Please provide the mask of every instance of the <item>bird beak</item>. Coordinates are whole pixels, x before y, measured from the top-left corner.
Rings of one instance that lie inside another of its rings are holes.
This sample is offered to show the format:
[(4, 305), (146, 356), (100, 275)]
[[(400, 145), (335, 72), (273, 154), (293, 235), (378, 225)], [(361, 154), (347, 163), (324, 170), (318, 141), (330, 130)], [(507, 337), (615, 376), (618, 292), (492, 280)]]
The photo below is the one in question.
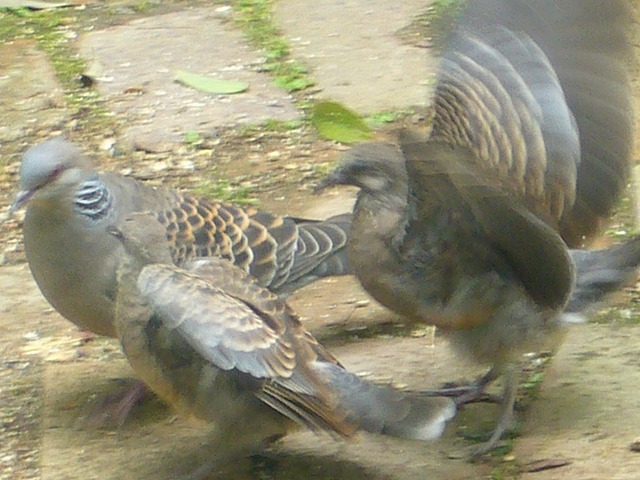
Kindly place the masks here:
[(114, 237), (119, 240), (123, 240), (123, 235), (121, 230), (114, 225), (110, 225), (106, 227), (106, 232)]
[(21, 208), (26, 204), (33, 194), (35, 190), (23, 190), (18, 192), (16, 196), (14, 201), (9, 210), (9, 214), (13, 214), (16, 211)]
[(350, 184), (349, 179), (342, 168), (339, 167), (329, 174), (317, 184), (314, 188), (314, 193), (319, 193), (330, 187), (333, 187), (339, 185)]

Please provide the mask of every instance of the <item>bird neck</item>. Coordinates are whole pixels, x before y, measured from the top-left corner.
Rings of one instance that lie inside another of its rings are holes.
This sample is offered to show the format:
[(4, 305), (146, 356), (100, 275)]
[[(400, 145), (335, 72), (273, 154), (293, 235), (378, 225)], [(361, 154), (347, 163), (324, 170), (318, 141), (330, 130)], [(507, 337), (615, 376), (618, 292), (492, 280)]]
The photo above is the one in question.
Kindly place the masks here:
[(121, 260), (116, 272), (117, 274), (117, 281), (120, 288), (123, 283), (128, 283), (128, 286), (134, 285), (144, 265), (143, 263), (139, 261), (129, 254), (125, 254)]
[[(362, 245), (365, 249), (369, 249), (368, 241), (379, 241), (394, 248), (403, 242), (408, 225), (408, 214), (406, 197), (390, 195), (371, 195), (361, 191), (356, 201), (352, 223), (352, 229), (369, 232), (367, 239)], [(354, 239), (349, 239), (352, 244)]]
[(98, 221), (108, 216), (113, 203), (113, 196), (105, 184), (98, 175), (81, 183), (75, 192), (73, 200), (74, 207), (78, 212), (94, 221)]
[(125, 255), (117, 270), (117, 294), (115, 303), (114, 326), (117, 338), (119, 339), (125, 354), (136, 371), (141, 374), (147, 383), (153, 386), (154, 382), (149, 383), (149, 379), (155, 379), (155, 372), (147, 370), (149, 366), (145, 329), (151, 317), (152, 312), (150, 307), (140, 293), (137, 287), (137, 279), (143, 266), (135, 259), (129, 255)]

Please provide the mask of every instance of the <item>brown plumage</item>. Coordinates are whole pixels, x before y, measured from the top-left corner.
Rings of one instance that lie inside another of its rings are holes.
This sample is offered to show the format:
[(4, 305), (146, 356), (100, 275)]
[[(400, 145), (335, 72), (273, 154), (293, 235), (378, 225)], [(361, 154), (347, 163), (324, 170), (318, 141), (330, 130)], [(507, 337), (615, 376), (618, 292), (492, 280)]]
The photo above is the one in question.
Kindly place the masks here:
[(299, 424), (316, 432), (325, 431), (338, 437), (347, 437), (359, 430), (426, 440), (437, 437), (455, 410), (450, 400), (432, 399), (371, 384), (351, 374), (305, 330), (285, 302), (259, 284), (245, 272), (224, 259), (214, 258), (189, 271), (174, 266), (165, 239), (165, 231), (153, 214), (138, 213), (130, 216), (110, 231), (124, 244), (126, 254), (118, 271), (118, 292), (116, 306), (116, 329), (125, 353), (137, 374), (163, 399), (185, 413), (216, 424), (215, 461), (219, 462), (263, 448), (268, 441), (280, 437)]
[(342, 252), (346, 244), (351, 215), (341, 215), (322, 221), (316, 221), (276, 215), (250, 208), (241, 207), (186, 195), (175, 195), (176, 207), (158, 211), (158, 219), (165, 226), (174, 261), (178, 265), (184, 265), (189, 259), (216, 256), (232, 260), (235, 264), (255, 277), (261, 285), (281, 294), (290, 292), (324, 276), (349, 273)]
[(552, 345), (569, 317), (563, 313), (580, 313), (608, 292), (619, 287), (638, 265), (638, 239), (616, 250), (601, 252), (569, 252), (565, 243), (578, 244), (599, 228), (620, 195), (628, 177), (632, 144), (633, 119), (627, 66), (629, 45), (625, 35), (631, 17), (625, 0), (470, 0), (444, 53), (435, 96), (433, 130), (427, 140), (404, 134), (399, 147), (371, 144), (356, 147), (323, 184), (349, 184), (359, 188), (348, 249), (351, 266), (365, 289), (381, 303), (409, 318), (437, 325), (449, 336), (460, 352), (477, 362), (491, 365), (491, 372), (458, 399), (465, 401), (502, 373), (506, 377), (500, 418), (491, 439), (478, 452), (492, 449), (510, 423), (517, 387), (519, 354)]
[(632, 15), (628, 2), (545, 0), (507, 2), (503, 0), (469, 1), (444, 54), (434, 100), (434, 118), (430, 141), (465, 147), (473, 153), (475, 168), (526, 203), (527, 207), (558, 230), (569, 246), (577, 247), (599, 232), (626, 186), (630, 171), (634, 126), (628, 64), (634, 61), (628, 36)]

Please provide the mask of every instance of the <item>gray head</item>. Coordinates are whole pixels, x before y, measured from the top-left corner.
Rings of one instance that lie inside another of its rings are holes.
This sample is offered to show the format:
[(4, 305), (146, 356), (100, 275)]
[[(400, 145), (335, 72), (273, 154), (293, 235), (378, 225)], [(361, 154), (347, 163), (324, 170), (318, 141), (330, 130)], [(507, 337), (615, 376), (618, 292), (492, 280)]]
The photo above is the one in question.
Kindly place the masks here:
[(165, 227), (160, 223), (156, 214), (152, 212), (136, 212), (127, 216), (116, 224), (108, 227), (107, 232), (112, 235), (122, 243), (127, 254), (143, 264), (161, 263), (162, 264), (173, 264)]
[(94, 167), (91, 161), (83, 154), (81, 150), (73, 144), (59, 137), (38, 144), (27, 150), (23, 156), (20, 170), (19, 183), (19, 190), (11, 209), (16, 210), (31, 200), (52, 198), (69, 190), (71, 186), (76, 184), (87, 176), (87, 172), (92, 172)]
[(345, 154), (339, 166), (318, 185), (319, 189), (337, 185), (352, 185), (361, 189), (361, 193), (375, 196), (394, 197), (405, 204), (408, 192), (408, 182), (405, 161), (401, 151), (394, 144), (371, 142), (357, 145)]

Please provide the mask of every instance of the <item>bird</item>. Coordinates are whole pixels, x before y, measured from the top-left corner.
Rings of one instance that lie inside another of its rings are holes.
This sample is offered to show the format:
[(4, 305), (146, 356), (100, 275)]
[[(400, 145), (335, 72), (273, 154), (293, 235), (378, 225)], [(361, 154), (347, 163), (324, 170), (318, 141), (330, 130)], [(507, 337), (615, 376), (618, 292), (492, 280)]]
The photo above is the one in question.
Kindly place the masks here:
[(567, 247), (580, 247), (599, 232), (622, 193), (629, 176), (634, 122), (628, 71), (629, 43), (626, 34), (631, 16), (624, 0), (469, 0), (443, 52), (434, 95), (432, 129), (427, 137), (404, 130), (395, 144), (368, 143), (356, 146), (319, 186), (350, 185), (358, 188), (348, 247), (349, 264), (365, 290), (385, 306), (407, 318), (433, 324), (444, 332), (462, 355), (491, 368), (485, 376), (459, 393), (458, 403), (477, 397), (488, 383), (502, 375), (505, 379), (497, 424), (488, 441), (472, 452), (478, 456), (493, 449), (511, 423), (519, 376), (520, 354), (559, 344), (566, 326), (634, 274), (638, 262), (637, 239), (608, 251), (574, 251)]
[(227, 259), (216, 257), (192, 270), (186, 270), (174, 265), (164, 227), (154, 212), (137, 212), (128, 216), (106, 230), (125, 247), (117, 272), (117, 285), (115, 327), (124, 352), (134, 370), (148, 386), (183, 415), (214, 424), (212, 460), (197, 471), (202, 474), (236, 459), (259, 451), (296, 428), (303, 427), (315, 432), (325, 432), (337, 438), (348, 438), (360, 431), (429, 441), (440, 436), (447, 421), (455, 415), (455, 404), (449, 399), (427, 397), (397, 390), (388, 385), (374, 384), (349, 372), (306, 330), (285, 300), (259, 284), (256, 279)]
[(338, 216), (323, 222), (276, 215), (250, 208), (199, 198), (170, 189), (154, 188), (132, 178), (112, 173), (99, 173), (92, 162), (77, 146), (62, 138), (58, 137), (37, 144), (26, 151), (22, 159), (19, 177), (19, 190), (11, 210), (27, 205), (23, 230), (26, 256), (32, 273), (44, 296), (58, 312), (84, 330), (113, 337), (113, 301), (115, 293), (115, 269), (122, 251), (121, 245), (105, 232), (105, 227), (132, 212), (150, 209), (157, 211), (171, 241), (174, 263), (184, 266), (191, 258), (218, 255), (229, 259), (255, 276), (262, 285), (280, 293), (289, 293), (323, 276), (338, 275), (349, 272), (343, 257), (350, 221), (349, 216)]
[[(23, 228), (25, 252), (32, 275), (45, 298), (60, 314), (83, 330), (112, 337), (116, 336), (113, 324), (117, 265), (123, 252), (122, 244), (106, 233), (107, 226), (132, 212), (153, 209), (166, 229), (174, 262), (188, 269), (192, 259), (214, 256), (227, 258), (254, 276), (261, 285), (281, 294), (287, 294), (322, 277), (349, 274), (345, 247), (350, 225), (350, 215), (337, 216), (321, 222), (271, 214), (263, 211), (196, 197), (167, 188), (154, 188), (133, 178), (112, 173), (100, 173), (79, 147), (60, 136), (34, 145), (23, 154), (19, 176), (19, 189), (11, 211), (27, 206)], [(145, 397), (144, 386), (137, 384), (122, 396), (117, 395), (92, 410), (86, 424), (123, 423), (133, 405)]]

